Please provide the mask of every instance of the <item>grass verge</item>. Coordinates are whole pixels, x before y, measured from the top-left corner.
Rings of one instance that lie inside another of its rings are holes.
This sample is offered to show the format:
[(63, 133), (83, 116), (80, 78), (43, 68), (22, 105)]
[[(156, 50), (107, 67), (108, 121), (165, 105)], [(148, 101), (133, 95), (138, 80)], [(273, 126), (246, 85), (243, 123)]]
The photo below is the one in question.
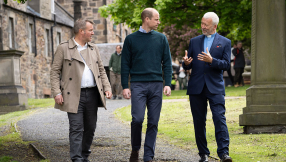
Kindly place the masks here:
[(27, 161), (31, 162), (35, 161), (45, 162), (49, 162), (49, 160), (41, 160), (35, 156), (33, 151), (32, 150), (29, 146), (30, 141), (23, 141), (19, 132), (16, 131), (14, 125), (20, 120), (24, 119), (24, 118), (34, 114), (35, 113), (41, 109), (33, 109), (36, 108), (40, 108), (53, 107), (54, 103), (54, 99), (28, 99), (28, 103), (29, 107), (27, 110), (13, 112), (2, 115), (0, 115), (0, 162), (6, 162)]
[[(253, 161), (257, 162), (272, 161), (286, 161), (286, 150), (285, 143), (286, 141), (285, 134), (242, 134), (243, 128), (239, 126), (239, 115), (242, 114), (242, 109), (245, 105), (246, 101), (244, 97), (237, 99), (226, 99), (226, 115), (230, 138), (230, 155), (234, 160), (236, 162), (244, 162)], [(163, 103), (159, 125), (159, 137), (161, 137), (172, 144), (179, 146), (185, 149), (193, 149), (197, 150), (194, 133), (193, 122), (190, 107), (188, 102), (173, 102), (169, 103)], [(208, 146), (212, 156), (217, 157), (216, 151), (217, 147), (215, 139), (214, 128), (211, 111), (208, 108), (207, 120), (206, 125)], [(131, 119), (131, 107), (129, 106), (115, 110), (115, 115), (121, 120), (126, 123), (130, 123)], [(143, 130), (146, 131), (146, 119), (144, 122)]]
[[(232, 87), (225, 87), (225, 92), (227, 97), (232, 96), (246, 96), (246, 88), (247, 90), (250, 86), (251, 85), (246, 85), (242, 87), (236, 87), (238, 88)], [(188, 95), (186, 95), (187, 90), (175, 90), (174, 92), (174, 89), (171, 93), (171, 96), (167, 97), (168, 96), (163, 95), (163, 99), (188, 99)]]

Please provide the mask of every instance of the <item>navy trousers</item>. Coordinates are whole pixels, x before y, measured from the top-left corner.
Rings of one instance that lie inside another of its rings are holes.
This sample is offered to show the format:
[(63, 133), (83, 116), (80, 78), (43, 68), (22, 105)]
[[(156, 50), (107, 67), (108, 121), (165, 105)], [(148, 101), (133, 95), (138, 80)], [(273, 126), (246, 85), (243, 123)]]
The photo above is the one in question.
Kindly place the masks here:
[(145, 111), (147, 105), (147, 128), (144, 147), (144, 155), (143, 160), (146, 161), (153, 159), (155, 150), (155, 146), (158, 129), (158, 125), (162, 104), (163, 82), (131, 82), (131, 112), (132, 116), (131, 129), (131, 142), (133, 151), (139, 151), (141, 146), (142, 132), (142, 124), (144, 120)]
[(205, 154), (209, 155), (210, 153), (208, 147), (207, 149), (206, 131), (206, 127), (205, 129), (206, 124), (207, 108), (207, 100), (209, 101), (211, 112), (212, 110), (212, 116), (215, 128), (215, 135), (218, 148), (217, 149), (217, 154), (221, 159), (223, 154), (228, 154), (229, 148), (229, 136), (225, 115), (225, 102), (224, 95), (220, 94), (211, 94), (206, 85), (205, 85), (201, 94), (195, 95), (189, 95), (191, 109), (193, 118), (195, 133), (196, 141), (199, 152), (199, 155)]
[(97, 117), (99, 94), (97, 87), (93, 87), (95, 88), (82, 88), (81, 91), (79, 104), (78, 109), (78, 113), (68, 113), (69, 123), (69, 129), (70, 151), (70, 156), (72, 161), (75, 162), (83, 162), (88, 160), (88, 156), (89, 156), (91, 152), (90, 147), (92, 143), (96, 127)]

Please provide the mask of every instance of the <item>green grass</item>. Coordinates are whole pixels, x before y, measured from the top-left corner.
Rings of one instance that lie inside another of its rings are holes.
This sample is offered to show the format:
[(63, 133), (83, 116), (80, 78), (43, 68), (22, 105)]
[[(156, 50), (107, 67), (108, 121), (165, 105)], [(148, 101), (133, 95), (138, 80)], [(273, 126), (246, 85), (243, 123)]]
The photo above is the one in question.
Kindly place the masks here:
[[(13, 112), (2, 115), (0, 115), (0, 128), (6, 126), (10, 126), (8, 131), (5, 136), (0, 136), (0, 151), (11, 145), (24, 145), (28, 147), (28, 146), (30, 142), (22, 141), (20, 134), (21, 133), (16, 132), (14, 125), (16, 123), (20, 120), (28, 116), (33, 114), (39, 110), (40, 109), (33, 109), (36, 108), (44, 108), (53, 107), (54, 105), (54, 101), (53, 97), (48, 99), (28, 99), (28, 103), (29, 107), (27, 110)], [(1, 157), (0, 158), (0, 162), (10, 162), (13, 158), (14, 157), (7, 156), (3, 156)], [(49, 162), (49, 160), (41, 160), (41, 162)], [(11, 162), (16, 162), (17, 161), (13, 161)]]
[[(235, 87), (226, 87), (225, 89), (226, 95), (227, 97), (231, 96), (236, 97), (242, 96), (246, 96), (246, 88), (247, 90), (250, 86), (251, 85), (246, 85), (242, 87), (233, 88)], [(187, 90), (174, 90), (171, 92), (171, 96), (167, 97), (168, 96), (163, 95), (163, 99), (188, 99), (188, 95), (186, 95)]]
[(11, 161), (13, 158), (14, 157), (6, 156), (2, 156), (4, 157), (0, 157), (0, 162), (16, 162), (18, 161), (13, 161), (15, 160)]
[(29, 108), (43, 108), (50, 107), (54, 107), (55, 102), (53, 98), (41, 99), (35, 99), (29, 98), (28, 101)]
[[(230, 138), (230, 155), (234, 160), (236, 162), (261, 161), (259, 162), (272, 161), (286, 161), (286, 149), (285, 145), (286, 141), (286, 134), (242, 134), (243, 128), (239, 126), (239, 115), (242, 114), (242, 108), (246, 106), (246, 102), (245, 98), (241, 98), (237, 99), (226, 99), (226, 115)], [(195, 140), (193, 123), (191, 111), (188, 102), (172, 102), (170, 103), (163, 103), (159, 125), (159, 132), (158, 136), (164, 139), (170, 143), (186, 149), (194, 149), (196, 154), (197, 150)], [(206, 125), (208, 146), (212, 156), (217, 157), (216, 151), (217, 147), (215, 140), (214, 128), (211, 111), (208, 109), (207, 121)], [(115, 115), (124, 122), (130, 123), (131, 119), (130, 111), (131, 107), (129, 106), (115, 110)], [(146, 131), (146, 119), (144, 122), (143, 131)]]

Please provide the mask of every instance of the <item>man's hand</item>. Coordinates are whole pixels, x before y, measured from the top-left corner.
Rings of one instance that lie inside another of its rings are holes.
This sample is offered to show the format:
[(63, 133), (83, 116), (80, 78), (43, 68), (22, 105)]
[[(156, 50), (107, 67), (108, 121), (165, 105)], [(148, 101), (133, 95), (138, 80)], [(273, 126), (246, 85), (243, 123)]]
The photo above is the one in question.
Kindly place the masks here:
[(206, 52), (208, 53), (202, 52), (202, 54), (198, 54), (198, 60), (210, 63), (212, 63), (212, 61), (213, 59), (208, 50), (208, 46), (206, 49)]
[(126, 88), (128, 89), (124, 89), (122, 93), (124, 98), (126, 99), (130, 99), (131, 97), (131, 93), (130, 89)]
[(105, 91), (105, 94), (107, 99), (111, 99), (112, 95), (113, 94), (109, 91)]
[(55, 102), (59, 105), (62, 105), (64, 102), (63, 98), (61, 94), (58, 95), (54, 97)]
[(171, 90), (170, 86), (165, 86), (163, 90), (164, 94), (164, 95), (169, 96), (171, 95)]
[(186, 49), (185, 51), (185, 57), (183, 57), (184, 63), (185, 65), (189, 65), (192, 61), (194, 59), (192, 57), (188, 58), (188, 53)]

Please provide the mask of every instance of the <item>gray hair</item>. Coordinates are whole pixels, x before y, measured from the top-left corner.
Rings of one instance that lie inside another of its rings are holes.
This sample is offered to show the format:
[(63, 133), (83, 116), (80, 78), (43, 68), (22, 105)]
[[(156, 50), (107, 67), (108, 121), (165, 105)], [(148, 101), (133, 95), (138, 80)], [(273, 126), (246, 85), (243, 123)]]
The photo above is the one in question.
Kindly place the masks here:
[(94, 24), (91, 20), (83, 19), (81, 18), (77, 20), (76, 21), (74, 24), (74, 28), (73, 29), (75, 36), (79, 31), (79, 29), (85, 30), (86, 28), (86, 23), (88, 22), (92, 24)]
[(213, 23), (213, 25), (218, 25), (219, 21), (219, 18), (216, 13), (212, 12), (208, 12), (204, 14), (203, 18), (207, 18), (205, 19), (211, 18)]

